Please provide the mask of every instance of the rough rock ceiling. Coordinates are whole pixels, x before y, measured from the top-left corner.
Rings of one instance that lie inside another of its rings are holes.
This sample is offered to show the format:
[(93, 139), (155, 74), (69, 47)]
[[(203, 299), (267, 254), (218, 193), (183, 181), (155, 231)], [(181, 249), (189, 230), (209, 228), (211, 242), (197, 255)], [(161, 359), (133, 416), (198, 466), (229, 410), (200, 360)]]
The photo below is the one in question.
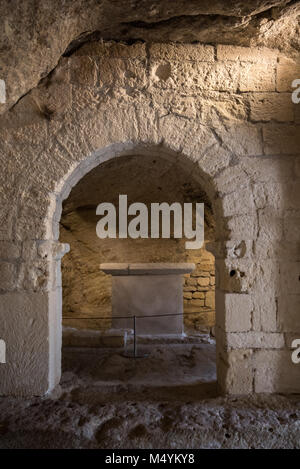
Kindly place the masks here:
[(253, 0), (243, 1), (221, 0), (42, 0), (1, 0), (0, 7), (0, 78), (5, 80), (7, 92), (7, 104), (0, 104), (0, 112), (3, 112), (14, 104), (20, 97), (31, 89), (56, 66), (61, 55), (65, 53), (69, 54), (83, 42), (96, 38), (130, 41), (138, 40), (149, 41), (166, 41), (224, 43), (248, 46), (264, 45), (271, 48), (275, 47), (294, 52), (300, 50), (300, 0)]

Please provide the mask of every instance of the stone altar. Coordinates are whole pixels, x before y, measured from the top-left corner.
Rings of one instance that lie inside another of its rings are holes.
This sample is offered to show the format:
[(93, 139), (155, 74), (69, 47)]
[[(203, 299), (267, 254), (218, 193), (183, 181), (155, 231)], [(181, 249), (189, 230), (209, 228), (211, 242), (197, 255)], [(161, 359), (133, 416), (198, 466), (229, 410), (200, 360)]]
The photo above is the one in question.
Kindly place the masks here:
[[(112, 275), (112, 327), (124, 329), (133, 328), (133, 318), (121, 319), (120, 316), (136, 316), (136, 327), (138, 335), (156, 335), (179, 334), (183, 334), (183, 275), (192, 272), (196, 265), (189, 263), (137, 263), (133, 264), (121, 263), (107, 263), (105, 264), (100, 264), (100, 269), (106, 273)], [(167, 315), (176, 314), (176, 316), (151, 317), (149, 316), (159, 316), (165, 314)]]

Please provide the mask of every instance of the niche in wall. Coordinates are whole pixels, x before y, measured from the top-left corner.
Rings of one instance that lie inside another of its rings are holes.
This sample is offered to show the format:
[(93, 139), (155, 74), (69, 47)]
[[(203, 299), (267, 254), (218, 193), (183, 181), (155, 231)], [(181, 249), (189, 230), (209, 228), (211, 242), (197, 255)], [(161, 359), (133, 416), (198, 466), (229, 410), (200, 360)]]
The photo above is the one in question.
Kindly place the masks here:
[[(100, 263), (113, 262), (192, 262), (196, 264), (195, 271), (185, 276), (183, 290), (184, 312), (187, 313), (184, 319), (185, 332), (196, 330), (208, 333), (215, 321), (215, 276), (213, 255), (205, 249), (205, 243), (214, 240), (214, 219), (209, 201), (197, 183), (177, 165), (175, 161), (158, 156), (140, 155), (119, 157), (101, 164), (81, 179), (71, 192), (68, 198), (64, 203), (60, 226), (60, 242), (70, 243), (70, 251), (62, 260), (63, 300), (63, 317), (102, 317), (106, 319), (73, 319), (63, 320), (63, 325), (83, 329), (94, 329), (105, 331), (111, 327), (111, 277), (99, 270)], [(102, 202), (112, 202), (117, 208), (119, 194), (126, 194), (128, 198), (128, 205), (134, 202), (144, 202), (149, 209), (151, 202), (166, 202), (170, 204), (174, 202), (205, 202), (205, 240), (204, 247), (198, 250), (185, 250), (185, 239), (129, 239), (99, 239), (96, 234), (96, 225), (99, 218), (96, 214), (96, 206)]]

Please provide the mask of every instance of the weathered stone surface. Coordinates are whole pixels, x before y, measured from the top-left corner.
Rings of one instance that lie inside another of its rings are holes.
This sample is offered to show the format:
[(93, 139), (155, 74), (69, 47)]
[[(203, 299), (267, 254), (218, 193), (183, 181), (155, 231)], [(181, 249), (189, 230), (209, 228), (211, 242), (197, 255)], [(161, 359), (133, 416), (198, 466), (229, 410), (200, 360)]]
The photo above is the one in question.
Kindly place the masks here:
[(207, 292), (205, 296), (205, 306), (214, 310), (215, 308), (215, 291), (213, 290), (211, 290)]
[(17, 266), (14, 264), (9, 262), (1, 261), (0, 268), (0, 286), (1, 290), (5, 291), (9, 291), (15, 289), (16, 287), (17, 281)]
[(190, 296), (193, 298), (204, 299), (205, 297), (205, 293), (203, 292), (195, 292)]
[(255, 377), (254, 382), (255, 392), (284, 393), (296, 393), (298, 388), (299, 376), (299, 365), (293, 363), (291, 357), (291, 350), (261, 350), (255, 352), (254, 358), (255, 368)]
[(240, 90), (243, 92), (249, 91), (258, 92), (271, 91), (275, 91), (275, 69), (274, 65), (270, 64), (244, 64), (241, 70), (240, 85)]
[[(105, 346), (123, 346), (119, 337), (98, 335), (89, 333), (89, 345), (99, 349), (64, 348), (65, 369), (60, 387), (45, 398), (13, 399), (9, 397), (0, 399), (0, 413), (3, 420), (1, 442), (5, 448), (57, 448), (100, 449), (104, 447), (127, 449), (130, 441), (131, 446), (145, 446), (165, 450), (180, 447), (189, 448), (190, 452), (198, 448), (289, 449), (300, 449), (300, 433), (299, 424), (300, 414), (298, 396), (271, 395), (265, 394), (241, 396), (218, 396), (215, 388), (214, 375), (210, 370), (214, 370), (214, 346), (210, 344), (178, 344), (172, 347), (169, 343), (148, 345), (152, 356), (139, 360), (129, 360), (119, 354), (116, 349), (98, 348), (101, 343)], [(82, 346), (84, 334), (72, 330), (68, 334), (68, 343)], [(204, 381), (199, 381), (199, 375), (211, 378)], [(104, 419), (98, 424), (92, 424), (98, 421), (100, 412)], [(114, 385), (117, 375), (119, 386)], [(83, 426), (78, 426), (78, 422), (85, 422)]]
[(266, 125), (263, 130), (264, 150), (266, 155), (287, 154), (294, 154), (298, 155), (300, 146), (300, 126), (289, 126), (291, 125), (274, 126)]
[(184, 61), (172, 64), (157, 61), (152, 63), (151, 76), (153, 80), (153, 85), (162, 89), (176, 88), (180, 90), (202, 90), (229, 91), (233, 92), (237, 91), (239, 84), (239, 68), (236, 64), (208, 63)]
[[(294, 50), (299, 46), (299, 2), (291, 2), (287, 0), (256, 0), (248, 4), (222, 0), (199, 2), (195, 0), (188, 3), (182, 0), (172, 3), (172, 9), (168, 2), (155, 0), (151, 5), (144, 1), (137, 3), (133, 1), (108, 2), (95, 0), (66, 2), (60, 1), (56, 2), (55, 7), (44, 0), (36, 7), (34, 0), (29, 0), (25, 3), (20, 0), (13, 4), (8, 0), (1, 2), (0, 17), (2, 21), (1, 47), (4, 51), (0, 64), (3, 74), (0, 78), (2, 85), (2, 89), (6, 88), (6, 96), (2, 91), (0, 109), (4, 111), (17, 101), (20, 97), (31, 89), (57, 65), (60, 57), (66, 50), (68, 55), (81, 44), (91, 38), (123, 40), (131, 40), (192, 42), (197, 41), (211, 43), (235, 44), (244, 46), (255, 45)], [(263, 55), (267, 58), (262, 61), (273, 61), (273, 53), (265, 53), (263, 48), (256, 54), (250, 54), (240, 47), (226, 50), (220, 48), (218, 52), (220, 59), (260, 62)], [(192, 46), (186, 57), (193, 58)], [(172, 55), (166, 51), (165, 57), (169, 59)], [(89, 83), (93, 78), (93, 72), (88, 77)], [(208, 52), (210, 61), (213, 53)], [(254, 88), (262, 86), (255, 83)], [(206, 49), (205, 55), (210, 49)]]
[(272, 120), (276, 121), (285, 122), (292, 122), (294, 119), (294, 107), (292, 102), (290, 93), (264, 93), (266, 94), (252, 95), (250, 98), (250, 117), (252, 121), (258, 121), (268, 122)]
[(235, 61), (265, 64), (267, 63), (276, 64), (278, 53), (278, 51), (264, 48), (251, 48), (235, 46), (231, 46), (217, 45), (217, 59), (224, 61)]
[(246, 395), (253, 392), (253, 380), (252, 351), (251, 349), (241, 349), (239, 350), (231, 350), (226, 356), (226, 358), (222, 358), (225, 362), (224, 368), (220, 370), (220, 384), (223, 389), (230, 390), (229, 392), (237, 395), (242, 394)]
[(250, 215), (250, 214), (255, 212), (255, 206), (251, 189), (247, 187), (247, 188), (235, 191), (234, 193), (226, 194), (222, 200), (224, 216), (229, 216), (246, 214)]
[[(150, 58), (149, 44), (109, 45), (94, 41), (64, 57), (53, 72), (0, 119), (0, 154), (1, 240), (22, 248), (11, 253), (12, 257), (3, 258), (3, 299), (11, 289), (19, 288), (20, 297), (34, 293), (44, 295), (43, 321), (35, 322), (39, 302), (26, 302), (26, 318), (32, 322), (32, 348), (24, 346), (23, 363), (28, 363), (33, 355), (32, 369), (40, 370), (42, 386), (36, 380), (31, 381), (26, 369), (17, 392), (41, 394), (59, 382), (62, 296), (58, 262), (63, 252), (48, 248), (59, 236), (59, 220), (63, 211), (62, 236), (70, 236), (71, 251), (69, 256), (80, 275), (76, 275), (68, 256), (64, 262), (73, 292), (64, 286), (64, 297), (73, 299), (66, 308), (76, 315), (82, 312), (92, 315), (106, 314), (105, 327), (110, 327), (109, 284), (104, 276), (98, 279), (100, 262), (195, 262), (199, 276), (186, 278), (185, 291), (193, 294), (185, 304), (199, 330), (204, 326), (206, 333), (214, 323), (214, 312), (207, 306), (213, 302), (214, 282), (218, 296), (216, 322), (224, 337), (218, 345), (218, 381), (227, 392), (252, 392), (256, 366), (254, 359), (260, 337), (265, 337), (268, 345), (281, 346), (282, 333), (291, 334), (292, 324), (298, 322), (289, 306), (281, 311), (282, 299), (299, 295), (299, 244), (291, 223), (299, 217), (299, 125), (291, 121), (289, 106), (283, 106), (289, 92), (273, 91), (258, 91), (268, 86), (264, 78), (270, 75), (272, 87), (277, 65), (265, 49), (266, 65), (258, 61), (252, 48), (238, 52), (238, 61), (228, 49), (229, 60), (219, 58), (215, 47), (212, 62), (211, 49), (199, 45), (199, 60), (195, 60), (198, 46), (187, 47), (187, 61), (183, 57), (184, 46), (159, 45), (169, 59)], [(204, 250), (192, 259), (186, 253), (181, 242), (160, 239), (158, 245), (146, 251), (142, 241), (117, 249), (95, 239), (95, 207), (111, 193), (127, 193), (132, 187), (131, 200), (148, 200), (205, 201), (207, 226), (215, 219), (214, 239), (217, 259), (215, 276), (211, 260)], [(19, 322), (19, 310), (14, 311), (14, 299), (10, 297), (12, 307), (8, 321), (3, 313), (8, 345), (22, 335), (23, 322)], [(225, 340), (228, 333), (255, 333), (246, 348), (229, 350)], [(0, 383), (5, 382), (5, 393), (14, 388), (11, 372), (3, 373)], [(275, 389), (260, 376), (258, 390)], [(42, 358), (43, 372), (36, 353), (42, 342), (44, 346)], [(246, 84), (255, 91), (240, 91), (241, 77)], [(62, 210), (62, 201), (70, 195), (72, 188), (77, 197), (66, 202)], [(258, 98), (267, 95), (267, 113)], [(103, 178), (93, 178), (96, 166)], [(277, 361), (269, 375), (277, 376)], [(124, 169), (124, 160), (131, 160), (132, 164)], [(198, 285), (198, 278), (203, 278), (206, 286)], [(74, 71), (78, 65), (78, 82)], [(11, 365), (21, 371), (14, 360)], [(295, 381), (288, 391), (296, 388)], [(99, 289), (99, 279), (104, 289)]]
[(283, 334), (277, 333), (270, 333), (272, 334), (252, 331), (247, 332), (231, 333), (227, 334), (227, 346), (234, 349), (245, 348), (263, 349), (266, 348), (274, 349), (279, 348), (279, 349), (284, 348), (285, 343)]
[(300, 307), (300, 294), (290, 294), (285, 296), (279, 297), (278, 302), (278, 320), (282, 331), (287, 332), (295, 332), (300, 331), (300, 313), (299, 315)]
[(207, 278), (200, 277), (197, 281), (200, 286), (204, 287), (209, 285), (209, 278)]
[(188, 299), (192, 299), (193, 297), (193, 293), (189, 291), (184, 291), (183, 298), (187, 300)]
[(13, 243), (6, 241), (0, 241), (0, 259), (6, 260), (11, 259), (16, 259), (20, 257), (21, 253), (21, 245), (18, 243)]
[(292, 82), (296, 79), (300, 77), (300, 63), (299, 59), (295, 60), (291, 58), (285, 57), (280, 57), (277, 70), (277, 91), (284, 92), (292, 91), (295, 88), (292, 88)]
[(290, 294), (295, 295), (300, 295), (300, 262), (293, 262), (281, 262), (280, 265), (281, 283), (283, 290)]
[(46, 329), (48, 331), (48, 301), (46, 293), (30, 293), (22, 291), (1, 294), (0, 308), (1, 334), (1, 338), (7, 343), (7, 364), (1, 365), (0, 369), (1, 395), (12, 394), (21, 396), (46, 393), (50, 385), (49, 380), (48, 369), (45, 365), (49, 359), (49, 354), (48, 341), (44, 341), (44, 334)]
[(204, 62), (215, 62), (215, 51), (214, 47), (209, 45), (193, 44), (180, 44), (178, 43), (174, 44), (170, 43), (165, 46), (160, 43), (153, 43), (155, 44), (150, 44), (149, 49), (150, 59), (158, 60), (168, 62), (181, 60), (185, 61)]
[(299, 241), (300, 237), (300, 212), (296, 210), (296, 211), (291, 210), (293, 211), (288, 212), (284, 218), (284, 239), (288, 241), (289, 242), (295, 242)]
[(225, 308), (227, 312), (225, 317), (216, 318), (218, 323), (226, 332), (240, 332), (249, 331), (251, 327), (252, 300), (250, 296), (246, 294), (234, 294), (217, 292), (216, 296), (216, 300), (217, 314), (219, 314), (218, 309), (220, 312), (221, 317), (221, 312)]

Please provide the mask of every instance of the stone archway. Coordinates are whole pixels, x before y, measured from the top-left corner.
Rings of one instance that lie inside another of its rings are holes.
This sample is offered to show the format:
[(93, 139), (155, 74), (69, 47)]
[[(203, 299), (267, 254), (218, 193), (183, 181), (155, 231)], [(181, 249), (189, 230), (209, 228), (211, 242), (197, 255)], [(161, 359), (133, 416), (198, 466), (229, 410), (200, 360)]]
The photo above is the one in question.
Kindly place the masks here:
[[(109, 178), (109, 168), (113, 167), (115, 170), (120, 166), (120, 172), (125, 164), (125, 161), (128, 161), (128, 159), (133, 158), (133, 161), (136, 161), (136, 164), (143, 164), (143, 162), (137, 163), (141, 159), (145, 159), (144, 164), (145, 164), (149, 165), (150, 160), (152, 164), (153, 159), (156, 159), (158, 166), (163, 165), (165, 165), (165, 168), (173, 168), (173, 167), (177, 168), (177, 163), (179, 159), (181, 160), (181, 155), (170, 150), (164, 147), (163, 145), (157, 146), (149, 145), (151, 146), (141, 145), (136, 145), (136, 147), (129, 150), (125, 152), (121, 150), (120, 151), (117, 155), (117, 157), (113, 156), (111, 158), (107, 158), (103, 164), (103, 162), (99, 163), (96, 167), (97, 156), (96, 159), (91, 164), (91, 165), (87, 167), (85, 166), (83, 171), (82, 173), (81, 168), (79, 168), (81, 177), (77, 183), (74, 182), (78, 178), (72, 180), (74, 183), (73, 189), (71, 193), (75, 199), (79, 201), (78, 196), (79, 198), (79, 194), (81, 194), (80, 199), (80, 205), (85, 206), (87, 202), (86, 195), (83, 191), (84, 191), (84, 188), (83, 181), (87, 180), (88, 175), (91, 179), (91, 174), (93, 174), (92, 181), (96, 176), (96, 181), (100, 182), (97, 179), (101, 173), (101, 168), (103, 168), (102, 171), (106, 173), (106, 178)], [(179, 169), (179, 173), (183, 172), (184, 168), (188, 163), (189, 161), (187, 157), (182, 158), (182, 163)], [(83, 316), (84, 318), (85, 314), (84, 311), (90, 310), (85, 308), (89, 308), (89, 302), (87, 298), (86, 300), (83, 304), (83, 310), (82, 308), (83, 314), (79, 313), (78, 315), (82, 317)], [(195, 174), (190, 173), (190, 174), (187, 180), (192, 184)], [(54, 221), (54, 231), (52, 232), (56, 233), (57, 232), (56, 223), (57, 218), (55, 216)], [(95, 201), (95, 196), (93, 196), (91, 200), (89, 199), (88, 205), (89, 209), (92, 203), (93, 204), (92, 200)], [(147, 253), (144, 251), (147, 251), (147, 246), (148, 245), (144, 244), (144, 249), (143, 256), (147, 256)], [(127, 256), (126, 258), (122, 259), (118, 262), (123, 262), (128, 261), (128, 260)], [(157, 246), (156, 244), (156, 256), (158, 255), (159, 245)], [(123, 188), (120, 193), (127, 193), (125, 188), (123, 186)], [(164, 199), (162, 200), (166, 200), (167, 195), (168, 194), (164, 193)], [(98, 195), (98, 199), (99, 197), (97, 204), (101, 199), (102, 201), (101, 196)], [(124, 256), (124, 243), (121, 250), (122, 251)], [(58, 323), (57, 327), (59, 328), (59, 324), (61, 320), (62, 319), (58, 319)], [(98, 249), (101, 249), (101, 244), (103, 243), (99, 243)], [(104, 251), (107, 251), (108, 247), (107, 243)], [(105, 193), (108, 201), (109, 200), (110, 200), (108, 196), (105, 191)], [(97, 316), (103, 316), (103, 314), (99, 314), (99, 313), (95, 315)], [(98, 265), (99, 263), (100, 262), (106, 262), (98, 259)], [(133, 168), (132, 167), (132, 171), (131, 174), (135, 173)], [(194, 185), (194, 189), (199, 186), (197, 185), (199, 184)], [(130, 242), (128, 246), (127, 244), (127, 249), (129, 248), (130, 250)], [(102, 282), (100, 278), (98, 278), (98, 282)], [(95, 168), (92, 170), (88, 169), (91, 167)], [(126, 155), (125, 157), (123, 157), (128, 153), (127, 159), (126, 160)], [(116, 243), (115, 239), (111, 244)], [(132, 153), (136, 155), (134, 158), (132, 155)], [(157, 161), (158, 160), (162, 160), (162, 162), (161, 163)], [(174, 262), (174, 260), (170, 259), (170, 262)], [(61, 299), (59, 299), (59, 304), (61, 304)], [(198, 172), (200, 174), (201, 172), (201, 168)], [(76, 190), (79, 191), (76, 196)], [(132, 198), (132, 189), (130, 192)], [(114, 253), (116, 248), (114, 244)], [(75, 323), (75, 326), (73, 323), (73, 327), (77, 327)], [(80, 275), (79, 271), (76, 275)], [(99, 307), (98, 305), (97, 311), (99, 311)], [(70, 316), (70, 313), (65, 315)], [(164, 247), (162, 246), (159, 248), (161, 249)], [(93, 274), (93, 279), (95, 276), (95, 274)], [(90, 324), (90, 322), (86, 323), (84, 324)], [(79, 254), (80, 253), (77, 253), (77, 258)], [(92, 316), (91, 313), (90, 315), (86, 315), (88, 316)], [(97, 190), (95, 186), (95, 188), (97, 194)], [(175, 255), (175, 252), (173, 252), (173, 255)], [(189, 260), (190, 263), (193, 260)], [(61, 268), (57, 266), (57, 269)], [(60, 287), (61, 295), (62, 293), (61, 289)], [(161, 180), (161, 185), (163, 185)], [(69, 202), (69, 197), (67, 199)], [(92, 247), (90, 246), (89, 250)], [(132, 246), (131, 250), (134, 247)], [(58, 286), (61, 287), (61, 284)], [(68, 239), (67, 237), (67, 241), (68, 243)], [(127, 255), (128, 257), (128, 253), (127, 251)], [(105, 315), (107, 314), (109, 313), (105, 313)], [(101, 321), (97, 322), (101, 323)], [(110, 164), (107, 163), (110, 162)], [(164, 166), (161, 167), (164, 168)], [(136, 246), (135, 243), (134, 246)], [(209, 253), (206, 254), (209, 255)], [(134, 261), (137, 262), (137, 260)], [(193, 173), (195, 172), (194, 170)], [(94, 175), (99, 175), (97, 176)], [(95, 179), (94, 182), (95, 184)], [(127, 189), (128, 191), (128, 186)], [(74, 192), (75, 189), (75, 194)], [(72, 206), (72, 201), (71, 204)], [(64, 222), (66, 221), (65, 219)], [(165, 247), (165, 242), (164, 245)], [(112, 165), (113, 162), (113, 166)], [(81, 213), (81, 209), (80, 212)]]
[[(67, 197), (71, 189), (84, 174), (106, 160), (126, 154), (156, 152), (162, 157), (173, 158), (197, 179), (211, 201), (217, 222), (216, 233), (217, 241), (210, 247), (216, 259), (217, 281), (217, 347), (218, 381), (222, 390), (228, 393), (274, 392), (281, 389), (297, 390), (297, 371), (291, 365), (289, 350), (285, 343), (285, 328), (278, 322), (277, 299), (282, 295), (279, 262), (286, 261), (278, 246), (281, 240), (276, 221), (283, 223), (282, 208), (295, 206), (286, 198), (286, 189), (295, 168), (297, 149), (290, 145), (285, 159), (276, 154), (276, 146), (272, 141), (276, 128), (270, 128), (262, 140), (262, 125), (239, 117), (225, 123), (219, 112), (201, 115), (195, 112), (207, 98), (202, 92), (206, 85), (202, 78), (213, 57), (207, 45), (196, 60), (200, 81), (190, 81), (171, 59), (175, 80), (165, 83), (151, 73), (158, 67), (156, 52), (148, 64), (144, 44), (118, 49), (111, 48), (111, 56), (102, 60), (102, 46), (96, 45), (87, 50), (83, 49), (72, 57), (62, 59), (49, 85), (43, 84), (24, 97), (7, 117), (1, 129), (3, 159), (10, 158), (2, 173), (3, 184), (1, 236), (4, 240), (5, 260), (2, 269), (5, 279), (2, 284), (2, 301), (0, 307), (2, 338), (6, 341), (8, 366), (0, 366), (0, 394), (42, 395), (58, 383), (60, 374), (61, 298), (60, 259), (66, 248), (57, 242), (62, 200)], [(38, 113), (32, 102), (46, 101), (50, 105), (62, 98), (51, 118), (47, 119)], [(192, 97), (183, 96), (170, 107), (170, 84), (172, 96), (182, 92), (182, 75)], [(286, 387), (277, 371), (283, 359), (291, 377)], [(131, 89), (124, 88), (124, 67), (135, 70)], [(222, 58), (208, 67), (220, 70), (227, 76), (228, 70), (226, 58)], [(102, 68), (101, 83), (95, 81), (98, 61)], [(229, 95), (232, 91), (231, 77), (223, 84)], [(210, 89), (213, 93), (217, 84), (214, 79)], [(93, 73), (84, 73), (88, 63)], [(119, 75), (123, 79), (115, 81), (111, 78)], [(293, 292), (299, 286), (294, 279)], [(187, 68), (197, 66), (188, 61)], [(280, 321), (286, 313), (280, 310)], [(266, 370), (265, 362), (273, 364)], [(299, 267), (294, 262), (293, 273)], [(245, 72), (244, 65), (237, 65)]]
[[(248, 294), (240, 294), (240, 279), (231, 279), (228, 269), (231, 270), (231, 254), (235, 259), (247, 249), (247, 240), (232, 240), (230, 250), (226, 245), (226, 224), (222, 211), (223, 207), (217, 195), (216, 182), (202, 169), (200, 164), (182, 153), (169, 148), (165, 145), (141, 144), (113, 144), (102, 150), (96, 151), (89, 157), (69, 170), (63, 181), (58, 182), (58, 189), (50, 195), (51, 202), (48, 206), (45, 221), (45, 239), (36, 241), (35, 246), (38, 258), (33, 265), (29, 264), (32, 279), (35, 279), (36, 269), (40, 270), (42, 263), (44, 271), (44, 281), (40, 293), (36, 293), (30, 304), (31, 312), (42, 308), (44, 312), (43, 319), (33, 324), (37, 330), (31, 330), (33, 348), (38, 344), (43, 350), (44, 358), (37, 352), (28, 356), (28, 360), (35, 360), (34, 365), (36, 381), (31, 381), (31, 371), (26, 375), (19, 392), (29, 394), (42, 394), (59, 384), (61, 369), (61, 317), (62, 307), (61, 300), (62, 296), (60, 263), (62, 257), (68, 250), (68, 246), (58, 242), (58, 228), (62, 201), (66, 198), (74, 185), (93, 168), (105, 161), (125, 154), (152, 154), (164, 158), (176, 160), (179, 165), (183, 165), (185, 169), (189, 167), (194, 178), (200, 182), (210, 196), (217, 223), (217, 232), (218, 240), (211, 248), (216, 258), (216, 294), (217, 366), (219, 387), (226, 392), (250, 392), (252, 383), (246, 379), (241, 384), (240, 370), (236, 371), (234, 367), (240, 363), (235, 359), (231, 364), (227, 361), (226, 339), (226, 333), (238, 319), (239, 309), (243, 307), (245, 316), (251, 312), (251, 300)], [(246, 318), (239, 326), (240, 330), (249, 326)], [(232, 293), (229, 292), (234, 282), (235, 286)], [(27, 359), (25, 350), (22, 360)], [(11, 389), (15, 386), (11, 380)], [(41, 281), (37, 276), (36, 281)], [(26, 300), (26, 296), (20, 301)]]
[[(57, 238), (57, 228), (58, 218), (57, 214), (61, 209), (60, 204), (77, 182), (94, 167), (104, 161), (121, 156), (128, 153), (147, 154), (155, 155), (161, 158), (176, 160), (185, 167), (190, 165), (191, 171), (195, 172), (195, 165), (188, 157), (169, 149), (162, 145), (158, 146), (148, 145), (139, 145), (122, 148), (119, 144), (115, 153), (115, 146), (102, 152), (97, 152), (91, 156), (88, 160), (79, 165), (66, 181), (61, 193), (61, 197), (52, 217), (53, 229), (53, 239)], [(54, 386), (59, 380), (60, 370), (60, 361), (61, 361), (59, 348), (61, 332), (61, 297), (60, 258), (67, 251), (67, 247), (59, 243), (54, 245), (58, 247), (59, 253), (54, 260), (54, 265), (53, 272), (57, 272), (57, 277), (53, 276), (52, 281), (52, 297), (50, 314), (53, 319), (52, 338), (50, 345), (52, 344), (53, 349), (50, 353), (52, 360), (52, 382)], [(218, 259), (217, 266), (217, 310), (216, 314), (217, 320), (216, 327), (217, 331), (218, 351), (218, 381), (221, 388), (225, 391), (230, 391), (230, 389), (226, 389), (226, 385), (228, 366), (226, 362), (226, 348), (224, 342), (224, 337), (220, 332), (225, 330), (228, 325), (226, 321), (226, 315), (224, 298), (225, 294), (219, 291), (220, 280), (220, 275), (224, 275), (224, 265), (223, 259), (219, 257), (215, 247), (221, 252), (224, 241), (221, 234), (222, 228), (219, 227), (218, 234), (220, 238), (217, 244), (211, 247)], [(238, 314), (238, 308), (247, 308), (245, 314), (250, 313), (251, 304), (246, 294), (243, 295), (235, 293), (229, 294), (227, 292), (226, 296), (231, 314)], [(197, 168), (198, 180), (205, 183), (205, 187), (211, 195), (214, 191), (214, 187), (208, 187), (211, 183), (210, 178), (200, 168)], [(216, 193), (212, 198), (212, 202), (218, 211), (217, 220), (223, 220), (218, 202)], [(241, 241), (241, 246), (237, 249), (245, 250), (245, 242)], [(235, 286), (240, 282), (234, 278)], [(238, 321), (236, 316), (232, 321)], [(246, 381), (246, 385), (251, 384)], [(243, 324), (239, 327), (243, 328)]]

